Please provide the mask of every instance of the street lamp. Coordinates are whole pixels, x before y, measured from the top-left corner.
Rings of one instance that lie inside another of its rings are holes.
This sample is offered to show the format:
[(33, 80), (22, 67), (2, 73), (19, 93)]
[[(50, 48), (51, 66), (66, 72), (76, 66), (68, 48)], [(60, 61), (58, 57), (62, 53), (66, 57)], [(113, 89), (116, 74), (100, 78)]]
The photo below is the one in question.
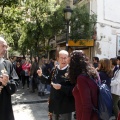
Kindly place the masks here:
[(64, 10), (64, 14), (67, 25), (66, 36), (66, 49), (68, 52), (68, 41), (69, 37), (68, 39), (69, 35), (69, 22), (71, 18), (71, 13), (74, 11), (69, 7), (71, 6), (66, 6), (66, 8)]

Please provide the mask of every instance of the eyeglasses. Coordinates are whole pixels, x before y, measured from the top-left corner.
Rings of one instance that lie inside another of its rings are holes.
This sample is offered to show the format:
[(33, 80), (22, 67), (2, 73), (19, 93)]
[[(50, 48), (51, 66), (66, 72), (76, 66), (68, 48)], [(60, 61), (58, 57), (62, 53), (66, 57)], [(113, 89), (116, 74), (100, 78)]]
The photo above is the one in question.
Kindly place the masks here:
[(64, 57), (59, 57), (60, 60), (67, 60), (69, 58), (66, 57), (62, 58)]

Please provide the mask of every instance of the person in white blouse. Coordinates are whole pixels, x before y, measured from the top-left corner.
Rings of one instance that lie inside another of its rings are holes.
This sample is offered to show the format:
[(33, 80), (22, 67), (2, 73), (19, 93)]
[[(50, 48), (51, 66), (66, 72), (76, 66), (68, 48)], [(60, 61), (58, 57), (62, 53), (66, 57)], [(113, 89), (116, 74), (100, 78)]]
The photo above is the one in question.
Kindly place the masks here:
[[(113, 99), (113, 108), (116, 119), (117, 119), (119, 109), (118, 106), (118, 102), (120, 98), (120, 69), (119, 67), (117, 71), (116, 69), (116, 73), (115, 71), (114, 76), (111, 81), (111, 91)], [(117, 64), (120, 65), (120, 56), (117, 56)]]

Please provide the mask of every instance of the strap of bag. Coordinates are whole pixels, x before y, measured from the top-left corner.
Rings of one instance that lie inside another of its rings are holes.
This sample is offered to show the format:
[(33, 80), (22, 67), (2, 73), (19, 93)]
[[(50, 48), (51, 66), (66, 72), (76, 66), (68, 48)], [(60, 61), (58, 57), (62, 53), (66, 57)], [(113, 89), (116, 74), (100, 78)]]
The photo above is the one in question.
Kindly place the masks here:
[[(55, 67), (55, 68), (52, 73), (51, 81), (53, 81), (53, 78), (56, 77), (57, 73), (58, 74), (57, 64)], [(69, 65), (67, 68), (67, 72), (66, 70), (67, 74), (69, 70)], [(67, 77), (67, 79), (68, 79), (68, 78)]]
[(54, 77), (56, 77), (55, 74), (57, 74), (57, 66), (55, 66), (55, 68), (52, 73), (51, 80), (52, 83)]

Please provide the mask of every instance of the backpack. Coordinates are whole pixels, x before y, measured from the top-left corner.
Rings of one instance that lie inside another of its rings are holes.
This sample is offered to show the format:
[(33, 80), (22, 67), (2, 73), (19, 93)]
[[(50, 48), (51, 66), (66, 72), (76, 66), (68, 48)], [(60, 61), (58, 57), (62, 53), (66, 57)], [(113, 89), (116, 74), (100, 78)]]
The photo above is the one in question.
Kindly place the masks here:
[(99, 93), (98, 98), (99, 96), (98, 101), (98, 109), (96, 109), (93, 107), (94, 110), (97, 111), (98, 114), (100, 119), (105, 120), (110, 120), (108, 119), (112, 116), (113, 104), (112, 95), (110, 90), (106, 84), (105, 83), (101, 83), (100, 82), (96, 83), (99, 89)]
[(101, 83), (101, 81), (99, 75), (97, 77), (99, 78), (95, 79), (94, 78), (94, 77), (87, 74), (83, 74), (83, 76), (87, 76), (86, 75), (97, 84), (99, 90), (98, 101), (98, 109), (93, 106), (93, 111), (97, 112), (99, 117), (99, 120), (110, 120), (108, 119), (112, 116), (113, 104), (112, 96), (111, 92), (109, 88), (105, 83), (105, 81)]

